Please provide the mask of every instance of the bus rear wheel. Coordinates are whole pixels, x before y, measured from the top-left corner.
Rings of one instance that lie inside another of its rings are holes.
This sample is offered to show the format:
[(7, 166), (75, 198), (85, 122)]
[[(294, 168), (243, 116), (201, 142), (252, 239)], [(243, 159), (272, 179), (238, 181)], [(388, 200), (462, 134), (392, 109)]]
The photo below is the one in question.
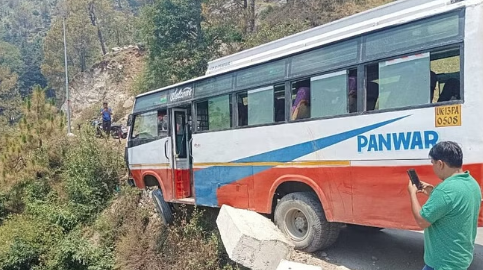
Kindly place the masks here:
[(325, 216), (322, 206), (315, 193), (311, 192), (296, 192), (285, 195), (279, 202), (276, 207), (274, 217), (274, 222), (280, 229), (284, 233), (290, 238), (295, 245), (295, 249), (307, 252), (314, 252), (318, 250), (324, 249), (332, 245), (337, 240), (340, 230), (340, 224), (328, 222)]
[(154, 204), (163, 224), (168, 225), (172, 223), (174, 219), (173, 218), (172, 211), (170, 205), (165, 201), (162, 193), (160, 189), (156, 189), (152, 191), (152, 197)]

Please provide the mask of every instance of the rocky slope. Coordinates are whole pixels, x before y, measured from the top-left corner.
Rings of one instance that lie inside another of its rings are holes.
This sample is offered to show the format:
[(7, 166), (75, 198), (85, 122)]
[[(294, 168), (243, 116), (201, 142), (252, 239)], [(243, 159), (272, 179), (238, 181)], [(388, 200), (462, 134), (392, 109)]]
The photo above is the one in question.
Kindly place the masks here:
[[(137, 46), (130, 45), (122, 48), (113, 48), (101, 61), (96, 64), (87, 72), (77, 74), (71, 82), (69, 87), (71, 104), (72, 120), (86, 120), (97, 116), (97, 111), (102, 105), (103, 100), (108, 102), (113, 111), (114, 117), (114, 121), (125, 121), (125, 117), (132, 109), (134, 98), (134, 87), (136, 80), (142, 71), (144, 66), (145, 51)], [(66, 104), (62, 106), (65, 111)]]

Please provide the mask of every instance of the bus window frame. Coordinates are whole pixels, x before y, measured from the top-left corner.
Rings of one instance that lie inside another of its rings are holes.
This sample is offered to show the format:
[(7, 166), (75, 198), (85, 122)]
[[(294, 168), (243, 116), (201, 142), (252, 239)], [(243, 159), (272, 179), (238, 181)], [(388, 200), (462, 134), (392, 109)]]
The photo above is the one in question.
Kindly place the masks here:
[[(383, 109), (367, 111), (365, 103), (363, 108), (364, 108), (363, 114), (371, 114), (381, 112), (388, 112), (406, 110), (441, 106), (459, 104), (465, 104), (464, 87), (463, 83), (464, 81), (464, 45), (463, 43), (448, 45), (441, 47), (434, 47), (430, 49), (426, 49), (398, 55), (395, 55), (391, 57), (388, 57), (365, 63), (360, 65), (363, 69), (364, 73), (364, 83), (363, 87), (364, 95), (366, 92), (366, 67), (370, 65), (378, 64), (381, 62), (395, 59), (422, 53), (430, 53), (434, 51), (452, 49), (459, 49), (460, 65), (460, 74), (459, 78), (460, 84), (460, 100), (447, 101), (416, 105), (404, 106), (395, 108)], [(365, 100), (362, 102), (366, 103)]]
[[(350, 113), (348, 107), (349, 104), (347, 104), (347, 113), (330, 116), (316, 117), (311, 117), (302, 119), (290, 120), (290, 113), (293, 101), (291, 91), (291, 86), (294, 81), (308, 80), (310, 81), (312, 77), (315, 77), (333, 73), (344, 71), (348, 72), (350, 69), (355, 70), (355, 69), (359, 70), (360, 65), (352, 65), (344, 68), (339, 68), (317, 73), (302, 77), (287, 81), (289, 84), (290, 90), (289, 88), (290, 93), (288, 97), (290, 101), (289, 113), (289, 117), (286, 119), (287, 123), (293, 123), (309, 121), (314, 120), (328, 119), (335, 118), (350, 116), (356, 116), (359, 112), (359, 106), (357, 112)], [(357, 76), (357, 104), (359, 104), (359, 75), (358, 71)], [(349, 92), (349, 82), (347, 79), (347, 86), (346, 93), (347, 99)], [(348, 74), (347, 77), (348, 79)], [(279, 122), (282, 123), (284, 122)]]
[[(466, 16), (465, 7), (458, 7), (451, 10), (438, 14), (425, 16), (408, 22), (402, 22), (378, 29), (342, 39), (300, 52), (273, 59), (269, 61), (231, 71), (221, 73), (214, 76), (225, 76), (231, 73), (233, 79), (232, 84), (232, 90), (210, 96), (196, 97), (196, 87), (194, 87), (195, 93), (191, 99), (173, 104), (168, 103), (167, 108), (175, 108), (190, 103), (192, 107), (192, 111), (193, 119), (197, 119), (197, 103), (205, 101), (218, 96), (227, 95), (231, 95), (232, 100), (232, 126), (228, 129), (199, 131), (196, 126), (193, 130), (193, 134), (223, 131), (276, 125), (347, 117), (369, 114), (402, 111), (456, 104), (464, 104), (465, 100), (464, 81), (464, 61), (465, 24)], [(416, 105), (405, 106), (401, 107), (370, 111), (366, 111), (366, 66), (372, 64), (376, 64), (386, 60), (437, 50), (443, 50), (449, 48), (459, 48), (460, 56), (460, 91), (461, 99), (457, 100)], [(292, 105), (291, 83), (296, 80), (304, 80), (319, 75), (327, 74), (343, 70), (349, 70), (352, 69), (357, 69), (357, 111), (338, 115), (291, 120), (290, 117), (290, 112)], [(437, 42), (430, 42), (415, 47), (405, 48), (402, 54), (386, 53), (380, 57), (364, 62), (365, 50), (366, 48), (365, 41), (368, 35), (407, 25), (416, 24), (432, 18), (453, 14), (458, 14), (459, 22), (459, 32), (457, 37)], [(254, 125), (238, 126), (238, 117), (237, 94), (251, 89), (277, 85), (285, 84), (285, 121)], [(358, 47), (358, 58), (356, 63), (346, 66), (341, 66), (337, 65), (335, 69), (321, 71), (308, 74), (300, 74), (296, 76), (291, 76), (292, 68), (292, 57), (339, 43), (353, 39), (357, 39)], [(285, 60), (286, 65), (285, 70), (286, 72), (284, 80), (271, 81), (266, 84), (258, 85), (252, 85), (242, 88), (237, 88), (238, 73), (241, 71), (251, 69), (258, 66), (269, 65), (273, 62)], [(190, 83), (196, 86), (196, 81)], [(136, 112), (136, 115), (145, 112)], [(199, 81), (207, 80), (205, 77)], [(146, 111), (155, 110), (154, 108)]]
[(402, 50), (402, 54), (410, 54), (416, 51), (427, 50), (434, 47), (442, 47), (449, 46), (461, 43), (464, 43), (465, 35), (465, 19), (466, 21), (465, 12), (466, 11), (465, 7), (460, 7), (441, 13), (434, 15), (430, 15), (423, 17), (407, 22), (396, 23), (396, 24), (364, 33), (360, 36), (362, 40), (361, 42), (362, 46), (359, 60), (359, 64), (371, 62), (380, 60), (382, 58), (389, 58), (395, 55), (394, 53), (380, 53), (378, 58), (373, 59), (371, 58), (368, 60), (365, 59), (366, 55), (366, 43), (367, 37), (375, 33), (379, 33), (400, 27), (423, 22), (423, 21), (438, 17), (448, 16), (451, 14), (458, 14), (459, 23), (458, 36), (454, 38), (442, 41), (436, 42), (429, 42), (416, 46), (404, 48), (404, 50)]
[(211, 130), (199, 130), (198, 127), (197, 122), (192, 129), (192, 133), (194, 134), (198, 134), (212, 132), (224, 131), (231, 130), (234, 128), (235, 122), (232, 122), (236, 119), (233, 119), (233, 115), (235, 114), (233, 104), (233, 100), (234, 92), (232, 91), (233, 92), (224, 93), (219, 95), (215, 95), (208, 97), (201, 98), (197, 100), (193, 100), (192, 103), (192, 119), (198, 121), (198, 117), (197, 119), (198, 113), (198, 109), (197, 105), (203, 102), (208, 101), (211, 99), (223, 96), (229, 96), (229, 100), (232, 104), (231, 105), (231, 109), (232, 111), (230, 116), (231, 118), (231, 126), (230, 128)]

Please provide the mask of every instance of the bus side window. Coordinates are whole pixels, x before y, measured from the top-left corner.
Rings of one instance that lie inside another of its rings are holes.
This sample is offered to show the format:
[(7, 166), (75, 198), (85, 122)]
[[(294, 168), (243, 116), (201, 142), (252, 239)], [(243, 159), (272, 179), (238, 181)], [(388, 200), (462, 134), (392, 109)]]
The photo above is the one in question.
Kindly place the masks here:
[(461, 100), (460, 77), (460, 55), (459, 48), (453, 48), (453, 49), (431, 52), (431, 69), (434, 74), (431, 83), (431, 88), (435, 84), (433, 91), (433, 95), (432, 102), (444, 102), (454, 100)]
[(232, 125), (232, 116), (231, 95), (224, 95), (222, 96), (214, 97), (196, 104), (197, 116), (197, 129), (200, 131), (207, 131), (229, 129)]
[[(366, 92), (367, 100), (366, 110), (388, 109), (426, 104), (430, 102), (430, 91), (428, 91), (430, 83), (430, 60), (429, 53), (424, 53), (400, 58), (390, 59), (374, 65), (369, 65), (366, 70), (367, 76)], [(374, 99), (377, 99), (376, 105), (373, 106)]]
[[(436, 51), (423, 53), (392, 59), (375, 64), (366, 66), (366, 74), (367, 82), (366, 86), (367, 106), (366, 110), (388, 109), (427, 104), (437, 102), (442, 102), (461, 99), (460, 78), (460, 57), (459, 48), (452, 48), (441, 51)], [(377, 98), (376, 106), (372, 106), (374, 98)]]
[[(275, 122), (284, 120), (284, 108), (280, 113), (279, 105), (284, 104), (284, 99), (279, 97), (284, 95), (284, 86), (268, 86), (266, 87), (262, 87), (242, 92), (237, 94), (238, 116), (238, 126), (246, 126), (268, 124)], [(281, 113), (282, 117), (281, 120), (278, 118)]]
[(347, 70), (343, 70), (316, 76), (311, 78), (311, 86), (310, 101), (311, 107), (310, 114), (312, 118), (321, 117), (326, 117), (347, 114), (349, 110), (348, 87), (348, 82), (349, 78)]

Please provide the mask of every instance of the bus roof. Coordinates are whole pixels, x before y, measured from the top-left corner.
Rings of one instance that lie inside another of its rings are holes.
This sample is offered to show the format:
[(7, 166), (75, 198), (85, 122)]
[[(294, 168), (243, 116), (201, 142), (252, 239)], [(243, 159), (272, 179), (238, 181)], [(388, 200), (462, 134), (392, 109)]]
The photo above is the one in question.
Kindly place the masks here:
[(421, 18), (451, 10), (463, 6), (468, 2), (473, 2), (475, 1), (461, 0), (401, 0), (384, 5), (350, 16), (298, 33), (249, 49), (227, 56), (209, 62), (207, 70), (204, 76), (203, 76), (138, 95), (143, 96), (155, 92), (167, 90), (200, 80), (254, 65), (259, 64), (314, 48), (368, 32), (393, 25), (401, 24), (416, 19)]

